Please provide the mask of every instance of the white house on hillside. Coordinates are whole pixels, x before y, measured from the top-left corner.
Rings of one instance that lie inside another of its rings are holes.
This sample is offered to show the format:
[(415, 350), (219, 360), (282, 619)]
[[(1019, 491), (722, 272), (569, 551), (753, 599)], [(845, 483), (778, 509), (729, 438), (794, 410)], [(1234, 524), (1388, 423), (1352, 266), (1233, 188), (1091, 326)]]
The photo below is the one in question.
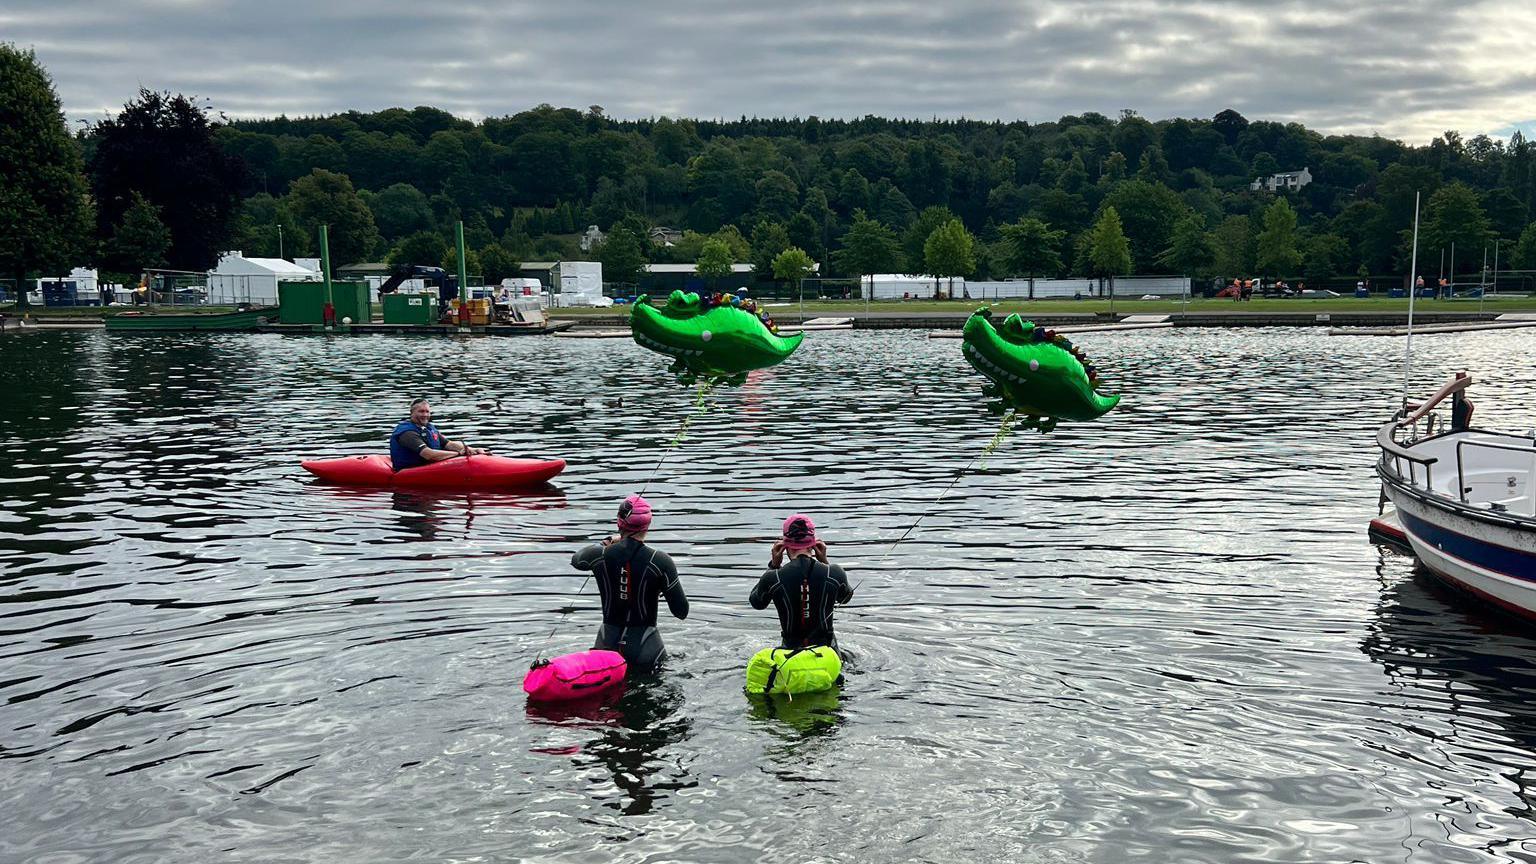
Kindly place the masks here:
[(1255, 179), (1250, 185), (1251, 191), (1256, 191), (1266, 187), (1270, 192), (1281, 191), (1295, 191), (1312, 182), (1313, 178), (1306, 166), (1299, 171), (1280, 172), (1269, 176)]

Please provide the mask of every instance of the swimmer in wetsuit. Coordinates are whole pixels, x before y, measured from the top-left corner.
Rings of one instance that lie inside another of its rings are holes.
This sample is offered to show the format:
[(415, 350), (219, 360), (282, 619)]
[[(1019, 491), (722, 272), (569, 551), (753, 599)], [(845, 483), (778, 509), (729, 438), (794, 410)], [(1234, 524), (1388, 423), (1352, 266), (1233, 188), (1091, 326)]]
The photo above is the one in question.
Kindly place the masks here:
[(593, 648), (618, 651), (636, 671), (646, 672), (654, 669), (666, 652), (657, 628), (658, 598), (664, 595), (672, 615), (680, 620), (687, 618), (689, 606), (671, 556), (644, 543), (651, 520), (650, 504), (638, 495), (631, 495), (620, 505), (617, 522), (618, 535), (579, 550), (573, 555), (572, 566), (579, 570), (591, 571), (596, 580), (602, 604), (602, 621)]
[(845, 604), (852, 600), (853, 591), (842, 568), (827, 561), (827, 545), (816, 538), (814, 522), (807, 516), (796, 514), (785, 520), (781, 539), (772, 548), (769, 567), (752, 590), (749, 600), (754, 609), (764, 609), (771, 602), (775, 605), (780, 621), (782, 647), (791, 649), (818, 646), (837, 647), (833, 626), (834, 604)]

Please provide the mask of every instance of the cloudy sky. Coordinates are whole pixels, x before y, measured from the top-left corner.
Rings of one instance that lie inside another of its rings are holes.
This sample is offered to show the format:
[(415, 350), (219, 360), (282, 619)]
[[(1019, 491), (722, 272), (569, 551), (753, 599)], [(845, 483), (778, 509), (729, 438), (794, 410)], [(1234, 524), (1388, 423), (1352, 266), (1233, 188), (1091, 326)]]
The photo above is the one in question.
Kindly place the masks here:
[(7, 0), (0, 7), (0, 39), (33, 48), (50, 71), (70, 117), (93, 119), (120, 107), (140, 86), (197, 94), (228, 116), (298, 115), (426, 104), (474, 118), (507, 114), (544, 102), (580, 108), (601, 104), (610, 116), (881, 116), (1051, 120), (1065, 114), (1134, 110), (1149, 118), (1208, 116), (1230, 106), (1251, 119), (1297, 121), (1323, 132), (1387, 134), (1420, 145), (1446, 129), (1497, 135), (1536, 128), (1536, 4), (1530, 0), (1306, 0), (1297, 3), (1256, 0), (1024, 0), (1008, 3), (979, 0), (816, 0), (641, 2), (554, 0), (538, 3), (479, 0), (114, 0), (99, 2)]

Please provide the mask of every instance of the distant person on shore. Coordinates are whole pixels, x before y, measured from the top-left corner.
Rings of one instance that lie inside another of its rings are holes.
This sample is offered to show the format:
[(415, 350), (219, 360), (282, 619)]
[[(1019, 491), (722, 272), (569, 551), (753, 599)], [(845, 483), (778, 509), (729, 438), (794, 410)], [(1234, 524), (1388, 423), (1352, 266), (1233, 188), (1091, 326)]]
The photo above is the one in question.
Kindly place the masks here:
[(423, 398), (411, 402), (409, 419), (398, 424), (390, 436), (390, 454), (393, 470), (400, 471), (459, 456), (484, 455), (487, 451), (477, 448), (472, 448), (462, 442), (446, 440), (431, 422), (431, 409), (427, 399)]
[(687, 619), (689, 606), (674, 563), (667, 554), (646, 544), (646, 536), (652, 520), (652, 511), (647, 501), (639, 495), (630, 495), (620, 505), (616, 522), (618, 533), (600, 543), (587, 546), (574, 553), (571, 561), (573, 568), (591, 572), (595, 578), (601, 602), (602, 619), (593, 648), (620, 652), (637, 672), (651, 672), (665, 655), (665, 648), (657, 628), (659, 598), (665, 596), (670, 613), (679, 620)]
[(833, 625), (834, 605), (849, 603), (854, 595), (846, 574), (840, 566), (830, 564), (825, 543), (817, 539), (813, 520), (802, 514), (793, 514), (783, 522), (781, 539), (771, 548), (769, 567), (749, 594), (749, 602), (754, 609), (765, 609), (771, 601), (776, 608), (781, 628), (781, 646), (790, 649), (825, 645), (837, 649)]

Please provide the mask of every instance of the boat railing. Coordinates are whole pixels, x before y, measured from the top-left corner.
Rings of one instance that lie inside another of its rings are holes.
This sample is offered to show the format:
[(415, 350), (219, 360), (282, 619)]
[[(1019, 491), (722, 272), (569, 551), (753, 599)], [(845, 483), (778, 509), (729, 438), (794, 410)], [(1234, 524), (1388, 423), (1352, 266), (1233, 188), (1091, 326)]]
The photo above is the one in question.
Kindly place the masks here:
[[(1405, 479), (1411, 485), (1418, 485), (1414, 466), (1422, 466), (1425, 474), (1424, 486), (1427, 490), (1432, 489), (1432, 466), (1440, 460), (1434, 456), (1427, 456), (1412, 452), (1394, 439), (1394, 433), (1404, 427), (1395, 420), (1380, 428), (1376, 441), (1382, 453), (1380, 464), (1385, 471), (1390, 463), (1391, 474), (1400, 479)], [(1403, 465), (1406, 461), (1408, 468), (1407, 476), (1404, 478)]]
[[(1456, 456), (1458, 483), (1458, 497), (1461, 503), (1465, 504), (1469, 503), (1466, 496), (1468, 490), (1465, 481), (1462, 452), (1463, 447), (1476, 447), (1530, 454), (1533, 460), (1531, 473), (1527, 475), (1529, 484), (1532, 478), (1536, 478), (1536, 448), (1517, 446), (1503, 443), (1462, 439), (1456, 442)], [(1530, 495), (1531, 511), (1528, 515), (1536, 519), (1536, 494)]]
[[(1464, 390), (1472, 383), (1472, 378), (1465, 373), (1459, 373), (1422, 403), (1405, 403), (1389, 423), (1378, 432), (1378, 445), (1382, 451), (1381, 464), (1384, 470), (1390, 461), (1393, 475), (1417, 486), (1416, 466), (1422, 466), (1425, 474), (1424, 487), (1427, 491), (1433, 491), (1432, 466), (1438, 461), (1438, 457), (1420, 455), (1409, 450), (1407, 446), (1424, 438), (1434, 436), (1442, 425), (1433, 410), (1447, 399)], [(1457, 450), (1458, 477), (1461, 473), (1460, 454)], [(1399, 433), (1406, 433), (1406, 443), (1398, 440)], [(1408, 468), (1407, 475), (1404, 479), (1403, 465), (1406, 461)]]

